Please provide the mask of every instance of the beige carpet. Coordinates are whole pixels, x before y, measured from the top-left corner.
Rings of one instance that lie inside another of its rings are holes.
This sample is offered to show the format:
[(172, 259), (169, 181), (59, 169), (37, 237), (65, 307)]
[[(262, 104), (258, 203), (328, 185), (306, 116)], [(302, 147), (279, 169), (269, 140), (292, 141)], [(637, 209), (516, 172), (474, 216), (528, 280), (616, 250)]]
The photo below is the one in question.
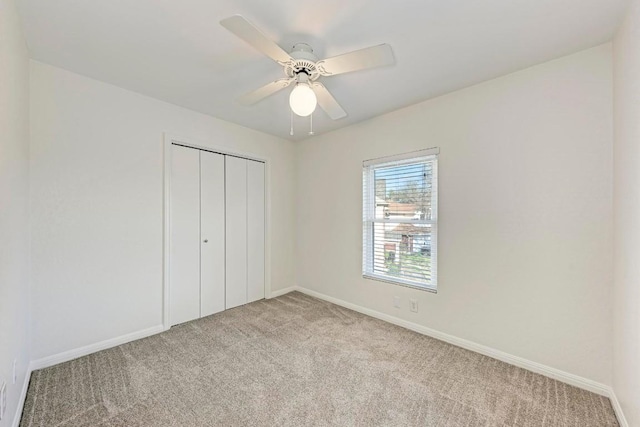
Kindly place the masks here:
[(175, 327), (164, 333), (94, 354), (33, 373), (20, 426), (127, 426), (326, 426), (576, 426), (618, 426), (608, 399), (486, 357), (295, 292), (272, 300), (258, 302)]

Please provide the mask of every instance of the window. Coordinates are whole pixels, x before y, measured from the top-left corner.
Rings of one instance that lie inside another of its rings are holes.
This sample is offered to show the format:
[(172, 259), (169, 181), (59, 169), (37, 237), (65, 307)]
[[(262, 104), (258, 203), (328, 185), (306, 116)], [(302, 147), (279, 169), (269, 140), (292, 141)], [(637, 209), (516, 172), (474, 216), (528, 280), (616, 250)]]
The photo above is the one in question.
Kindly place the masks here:
[(438, 149), (434, 148), (406, 154), (367, 161), (363, 162), (363, 277), (434, 291), (437, 286), (437, 169)]

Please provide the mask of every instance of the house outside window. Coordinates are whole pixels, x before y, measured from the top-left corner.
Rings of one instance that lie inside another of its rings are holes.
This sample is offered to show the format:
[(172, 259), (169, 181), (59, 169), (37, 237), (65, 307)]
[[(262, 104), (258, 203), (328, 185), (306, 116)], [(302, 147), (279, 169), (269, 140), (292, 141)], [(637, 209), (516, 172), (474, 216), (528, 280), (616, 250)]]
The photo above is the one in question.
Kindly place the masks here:
[(437, 183), (439, 149), (434, 148), (405, 154), (370, 160), (363, 162), (363, 277), (374, 279), (436, 292), (437, 286)]

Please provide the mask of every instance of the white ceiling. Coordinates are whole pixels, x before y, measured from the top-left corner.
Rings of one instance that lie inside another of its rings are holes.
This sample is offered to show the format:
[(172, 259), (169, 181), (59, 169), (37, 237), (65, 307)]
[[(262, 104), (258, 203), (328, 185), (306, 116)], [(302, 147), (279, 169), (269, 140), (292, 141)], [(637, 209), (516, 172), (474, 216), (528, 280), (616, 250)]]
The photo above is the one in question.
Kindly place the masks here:
[[(335, 0), (179, 0), (18, 0), (32, 58), (248, 127), (289, 139), (288, 89), (250, 107), (242, 107), (234, 100), (240, 95), (283, 76), (282, 68), (219, 26), (220, 19), (240, 13), (286, 50), (297, 41), (310, 43), (320, 59), (381, 43), (390, 43), (398, 63), (394, 66), (326, 78), (322, 80), (349, 115), (343, 119), (332, 122), (320, 108), (314, 115), (314, 127), (317, 134), (352, 124), (426, 99), (611, 40), (626, 6), (626, 0)], [(296, 139), (307, 138), (308, 119), (296, 118)]]

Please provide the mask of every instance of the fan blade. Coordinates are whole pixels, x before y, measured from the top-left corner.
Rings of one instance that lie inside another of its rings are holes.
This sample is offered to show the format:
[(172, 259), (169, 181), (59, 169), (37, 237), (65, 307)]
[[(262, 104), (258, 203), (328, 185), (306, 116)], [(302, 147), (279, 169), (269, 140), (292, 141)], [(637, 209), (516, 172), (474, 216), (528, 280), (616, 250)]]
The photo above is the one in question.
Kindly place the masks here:
[(355, 51), (323, 60), (319, 61), (316, 65), (321, 75), (327, 76), (341, 74), (371, 68), (394, 64), (395, 62), (391, 46), (387, 44), (379, 45)]
[(234, 15), (234, 16), (221, 20), (220, 24), (228, 30), (264, 54), (283, 66), (293, 61), (290, 55), (274, 42), (268, 38), (257, 28), (240, 15)]
[(284, 78), (272, 82), (265, 85), (259, 88), (240, 97), (238, 100), (239, 103), (246, 106), (252, 105), (269, 96), (287, 87), (296, 80), (294, 78)]
[(323, 110), (329, 115), (331, 119), (336, 120), (347, 116), (347, 114), (327, 89), (325, 86), (318, 82), (313, 82), (311, 86), (315, 93), (317, 98), (318, 103)]

